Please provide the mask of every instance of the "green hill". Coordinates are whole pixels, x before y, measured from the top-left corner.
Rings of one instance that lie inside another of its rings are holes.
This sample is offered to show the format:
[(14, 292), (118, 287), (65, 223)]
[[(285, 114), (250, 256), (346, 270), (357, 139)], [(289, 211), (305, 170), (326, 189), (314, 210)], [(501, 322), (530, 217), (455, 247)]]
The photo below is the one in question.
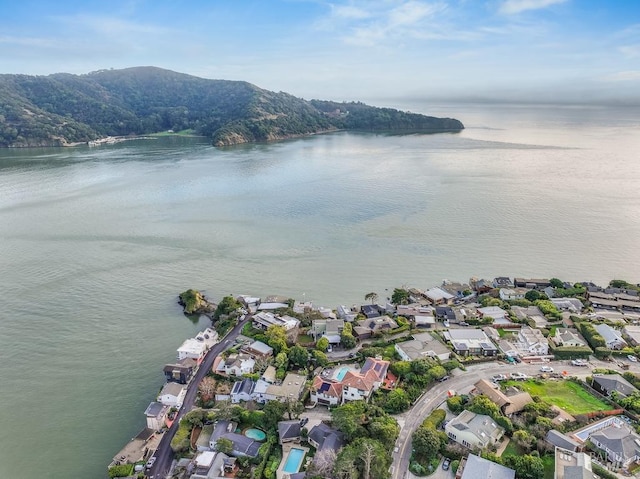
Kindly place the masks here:
[(458, 131), (464, 128), (458, 120), (436, 118), (385, 108), (377, 108), (359, 103), (339, 103), (315, 100), (307, 101), (282, 92), (271, 92), (246, 82), (205, 79), (152, 67), (137, 67), (120, 70), (104, 70), (82, 75), (60, 73), (46, 76), (0, 75), (0, 147), (62, 146), (109, 136), (125, 136), (146, 134), (171, 130), (178, 131), (189, 129), (210, 138), (214, 145), (221, 146), (250, 142), (275, 140), (340, 129), (387, 131)]

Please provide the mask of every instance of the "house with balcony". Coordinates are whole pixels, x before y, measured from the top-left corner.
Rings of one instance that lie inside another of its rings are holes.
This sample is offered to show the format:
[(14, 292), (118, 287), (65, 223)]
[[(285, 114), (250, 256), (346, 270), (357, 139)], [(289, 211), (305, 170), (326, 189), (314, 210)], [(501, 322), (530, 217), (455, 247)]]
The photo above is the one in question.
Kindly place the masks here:
[(180, 384), (187, 384), (193, 375), (197, 367), (197, 361), (191, 358), (186, 358), (171, 364), (166, 364), (163, 369), (166, 381), (179, 383)]
[(481, 329), (452, 329), (443, 333), (444, 338), (451, 344), (455, 353), (464, 356), (472, 355), (477, 356), (493, 356), (497, 355), (498, 349), (489, 338)]
[(605, 452), (608, 460), (615, 464), (619, 468), (623, 469), (640, 460), (640, 436), (628, 425), (622, 421), (618, 421), (589, 435), (589, 439), (593, 445)]
[(181, 408), (186, 394), (187, 390), (187, 386), (174, 382), (169, 382), (164, 385), (156, 400), (166, 406)]
[(470, 449), (477, 450), (483, 450), (498, 443), (506, 431), (501, 426), (497, 425), (493, 419), (489, 416), (474, 413), (470, 411), (464, 410), (456, 417), (448, 422), (445, 427), (445, 432), (450, 439)]
[(164, 427), (166, 418), (170, 407), (158, 402), (151, 402), (146, 409), (144, 413), (146, 417), (147, 428), (155, 431), (159, 431)]
[(451, 354), (451, 350), (429, 333), (414, 334), (412, 340), (396, 343), (394, 347), (399, 356), (405, 361), (411, 361), (425, 357), (437, 358), (442, 361), (448, 360)]
[(433, 287), (435, 288), (428, 289), (425, 293), (425, 295), (430, 302), (435, 305), (449, 305), (453, 304), (455, 297), (454, 295), (439, 287)]

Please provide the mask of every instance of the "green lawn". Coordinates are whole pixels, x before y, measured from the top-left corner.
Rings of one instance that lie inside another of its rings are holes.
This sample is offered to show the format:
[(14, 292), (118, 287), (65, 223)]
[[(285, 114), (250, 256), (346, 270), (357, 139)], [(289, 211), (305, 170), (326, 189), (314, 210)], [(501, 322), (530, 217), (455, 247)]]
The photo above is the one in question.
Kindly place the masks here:
[(555, 459), (554, 455), (546, 455), (541, 458), (544, 464), (544, 479), (554, 479), (555, 475)]
[(505, 449), (501, 455), (501, 457), (504, 457), (514, 455), (521, 455), (522, 453), (517, 446), (515, 442), (516, 441), (510, 440), (508, 444)]
[(611, 408), (608, 404), (593, 396), (576, 383), (567, 380), (547, 381), (528, 380), (523, 382), (515, 382), (509, 381), (508, 384), (516, 385), (529, 393), (533, 396), (540, 396), (544, 401), (557, 406), (563, 409), (568, 413), (573, 415), (599, 411), (610, 410)]
[(300, 334), (302, 335), (298, 335), (297, 340), (298, 343), (303, 345), (313, 343), (313, 339), (311, 336), (304, 334)]

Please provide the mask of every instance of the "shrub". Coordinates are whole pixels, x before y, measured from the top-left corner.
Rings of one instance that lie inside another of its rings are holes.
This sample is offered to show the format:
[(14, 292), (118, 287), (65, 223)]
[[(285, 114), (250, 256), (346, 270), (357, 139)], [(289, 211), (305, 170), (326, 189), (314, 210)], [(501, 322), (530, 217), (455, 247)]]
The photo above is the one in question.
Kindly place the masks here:
[(122, 477), (126, 477), (132, 475), (134, 467), (134, 464), (122, 464), (120, 465), (116, 465), (109, 468), (108, 473), (110, 478)]

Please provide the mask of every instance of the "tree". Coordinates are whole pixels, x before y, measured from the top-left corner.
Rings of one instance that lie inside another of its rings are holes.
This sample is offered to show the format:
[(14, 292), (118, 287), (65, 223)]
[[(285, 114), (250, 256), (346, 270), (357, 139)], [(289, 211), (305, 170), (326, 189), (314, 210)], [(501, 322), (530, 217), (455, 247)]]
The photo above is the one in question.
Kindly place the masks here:
[(273, 431), (277, 431), (277, 423), (282, 420), (283, 415), (287, 408), (287, 406), (279, 401), (275, 400), (271, 400), (266, 403), (263, 410), (264, 414), (264, 425), (267, 430)]
[(268, 345), (274, 349), (274, 353), (277, 354), (281, 352), (287, 352), (287, 342), (286, 331), (283, 326), (272, 325), (267, 328), (265, 334), (267, 341)]
[(214, 313), (214, 320), (218, 320), (221, 316), (225, 315), (229, 315), (242, 307), (241, 303), (231, 296), (225, 296), (220, 302), (217, 307)]
[(529, 301), (533, 302), (540, 299), (546, 299), (546, 295), (543, 294), (536, 290), (529, 290), (525, 295), (525, 299), (529, 300)]
[(198, 390), (201, 396), (202, 402), (207, 402), (214, 398), (213, 397), (215, 393), (216, 385), (216, 381), (212, 378), (206, 375), (201, 381), (198, 386)]
[(445, 368), (443, 366), (437, 365), (436, 366), (430, 367), (427, 371), (429, 375), (435, 379), (440, 379), (445, 376), (446, 376), (447, 372)]
[(288, 415), (290, 421), (295, 417), (297, 419), (304, 411), (304, 405), (301, 401), (295, 400), (289, 397), (285, 402), (285, 410)]
[(510, 455), (504, 458), (504, 465), (513, 469), (516, 471), (516, 476), (520, 479), (544, 479), (544, 464), (541, 458), (530, 455), (514, 456), (516, 455)]
[(325, 367), (327, 366), (329, 362), (326, 354), (318, 350), (313, 350), (311, 353), (312, 357), (312, 361), (314, 361), (315, 365), (321, 367)]
[(274, 365), (277, 369), (286, 368), (287, 365), (289, 360), (287, 355), (285, 352), (281, 352), (276, 355), (276, 356), (274, 360)]
[(551, 278), (550, 281), (550, 286), (552, 286), (554, 288), (563, 288), (564, 286), (564, 282), (557, 278)]
[(219, 452), (229, 455), (233, 452), (233, 443), (230, 439), (224, 438), (220, 438), (216, 441), (215, 445), (215, 449)]
[(325, 337), (321, 337), (316, 343), (316, 349), (323, 352), (326, 352), (330, 344), (328, 339)]
[(394, 414), (404, 411), (409, 408), (410, 402), (406, 392), (402, 388), (397, 388), (387, 393), (383, 408), (387, 413)]
[(495, 419), (501, 415), (500, 411), (497, 405), (486, 396), (484, 395), (478, 395), (473, 398), (468, 405), (466, 409), (473, 412), (477, 414), (482, 414), (487, 415)]
[(400, 378), (406, 377), (411, 371), (411, 363), (408, 361), (398, 361), (391, 364), (390, 368), (393, 373)]
[(406, 289), (400, 288), (394, 288), (391, 298), (391, 302), (396, 305), (405, 304), (409, 303), (409, 293)]
[(347, 322), (344, 325), (343, 329), (341, 333), (341, 341), (344, 347), (348, 349), (352, 349), (356, 344), (355, 338), (352, 333), (353, 329), (352, 324)]
[(305, 348), (299, 345), (294, 345), (289, 351), (288, 358), (291, 363), (299, 368), (305, 367), (308, 363), (309, 359), (309, 354)]
[(366, 436), (367, 432), (363, 426), (365, 419), (366, 403), (363, 401), (353, 401), (336, 408), (331, 411), (332, 421), (333, 425), (339, 430), (344, 433), (346, 441), (351, 441), (359, 437)]
[(424, 427), (418, 427), (412, 436), (412, 446), (417, 456), (428, 460), (436, 456), (442, 445), (443, 445), (442, 438), (435, 429)]
[(389, 449), (394, 445), (399, 433), (400, 429), (398, 424), (394, 418), (387, 415), (371, 418), (368, 426), (368, 430), (371, 437), (376, 439), (379, 441)]
[(312, 463), (307, 470), (308, 477), (320, 476), (321, 477), (329, 477), (335, 466), (337, 457), (336, 451), (331, 448), (324, 448), (317, 452)]
[(513, 433), (513, 438), (516, 443), (523, 449), (529, 452), (536, 441), (535, 436), (524, 430), (518, 430)]
[(375, 304), (376, 301), (378, 297), (377, 293), (373, 292), (372, 292), (365, 294), (365, 300), (370, 301), (371, 301), (371, 304)]

